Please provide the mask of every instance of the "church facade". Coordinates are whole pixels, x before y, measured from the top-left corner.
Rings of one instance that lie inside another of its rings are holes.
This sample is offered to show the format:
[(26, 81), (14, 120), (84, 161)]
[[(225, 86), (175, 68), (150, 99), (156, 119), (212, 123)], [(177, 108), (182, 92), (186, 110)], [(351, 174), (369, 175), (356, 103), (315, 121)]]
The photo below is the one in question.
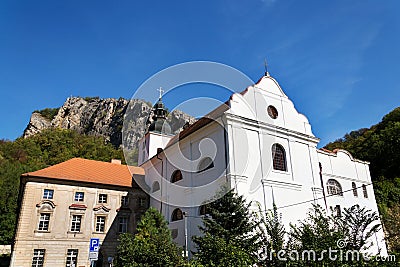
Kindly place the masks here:
[[(147, 133), (139, 143), (139, 166), (145, 170), (144, 184), (150, 196), (150, 205), (158, 209), (167, 219), (175, 241), (186, 248), (189, 253), (194, 247), (191, 237), (200, 234), (198, 228), (201, 223), (202, 216), (207, 215), (203, 205), (224, 187), (235, 190), (239, 195), (244, 195), (247, 201), (252, 201), (255, 210), (271, 210), (274, 203), (282, 217), (283, 223), (288, 231), (289, 224), (305, 218), (312, 204), (319, 204), (330, 212), (340, 213), (343, 209), (356, 205), (378, 212), (369, 169), (369, 163), (355, 159), (347, 151), (341, 150), (330, 151), (317, 148), (319, 140), (312, 132), (308, 119), (297, 111), (293, 103), (286, 95), (276, 80), (267, 73), (256, 84), (249, 86), (244, 92), (233, 94), (228, 101), (191, 125), (186, 127), (177, 135), (171, 135), (171, 130), (165, 122), (166, 113), (161, 97), (154, 107), (154, 120)], [(383, 231), (381, 229), (373, 238), (371, 252), (376, 253), (387, 254)]]

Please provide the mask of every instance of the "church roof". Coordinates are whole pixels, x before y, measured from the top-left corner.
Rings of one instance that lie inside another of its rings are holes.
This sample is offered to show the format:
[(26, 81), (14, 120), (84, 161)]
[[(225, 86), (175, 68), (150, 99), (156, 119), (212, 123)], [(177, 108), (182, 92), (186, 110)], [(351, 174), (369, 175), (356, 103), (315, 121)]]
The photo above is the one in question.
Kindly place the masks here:
[(132, 186), (132, 174), (144, 175), (144, 169), (140, 167), (130, 166), (113, 163), (78, 158), (74, 158), (64, 162), (33, 172), (22, 174), (23, 177), (38, 177), (58, 180), (82, 182), (111, 185), (128, 187)]
[[(228, 100), (216, 108), (206, 115), (202, 117), (194, 123), (190, 125), (179, 133), (172, 137), (165, 147), (164, 149), (183, 139), (196, 131), (212, 122), (230, 108), (230, 101), (232, 100), (232, 96), (236, 93), (232, 94)], [(245, 89), (238, 94), (244, 95), (248, 92), (248, 88)], [(263, 78), (273, 78), (269, 76), (263, 76), (256, 84), (256, 85), (260, 83), (261, 82)]]
[[(203, 117), (202, 117), (194, 123), (179, 133), (174, 136), (168, 143), (165, 148), (166, 148), (178, 141), (180, 141), (194, 132), (207, 125), (223, 114), (225, 111), (229, 110), (230, 106), (230, 102), (232, 98), (235, 93), (233, 93), (228, 100), (219, 106)], [(271, 76), (262, 76), (255, 85), (258, 85), (263, 79), (268, 78), (266, 79), (271, 79), (276, 82)], [(239, 93), (239, 94), (244, 95), (248, 92), (249, 86), (244, 90)]]
[(234, 96), (238, 94), (244, 96), (248, 93), (250, 88), (259, 89), (264, 88), (268, 88), (272, 94), (278, 95), (284, 98), (288, 98), (282, 89), (277, 81), (268, 73), (260, 78), (255, 84), (249, 86), (241, 92), (237, 93), (233, 93), (228, 100), (219, 106), (203, 117), (202, 117), (194, 123), (190, 125), (179, 133), (172, 137), (164, 148), (165, 149), (177, 142), (180, 141), (205, 126), (213, 122), (225, 112), (231, 108), (231, 102)]

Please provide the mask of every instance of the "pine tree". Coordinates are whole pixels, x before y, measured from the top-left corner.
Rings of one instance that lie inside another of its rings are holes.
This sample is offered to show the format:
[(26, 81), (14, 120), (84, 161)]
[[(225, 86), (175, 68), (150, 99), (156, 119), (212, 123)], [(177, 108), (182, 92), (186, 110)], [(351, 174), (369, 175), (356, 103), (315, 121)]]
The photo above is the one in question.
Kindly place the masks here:
[(258, 225), (254, 215), (250, 210), (250, 203), (246, 203), (242, 196), (239, 196), (231, 190), (223, 196), (206, 205), (206, 209), (209, 216), (203, 217), (203, 226), (200, 226), (200, 231), (205, 235), (192, 238), (196, 244), (197, 252), (195, 252), (195, 257), (197, 261), (206, 266), (250, 266), (257, 262), (257, 256), (259, 248), (259, 238), (256, 233)]
[(184, 261), (181, 250), (172, 240), (171, 233), (163, 216), (154, 208), (149, 208), (142, 217), (137, 227), (137, 234), (133, 235), (129, 233), (124, 234), (120, 236), (115, 266), (126, 267), (151, 266), (157, 267), (172, 266), (184, 266)]

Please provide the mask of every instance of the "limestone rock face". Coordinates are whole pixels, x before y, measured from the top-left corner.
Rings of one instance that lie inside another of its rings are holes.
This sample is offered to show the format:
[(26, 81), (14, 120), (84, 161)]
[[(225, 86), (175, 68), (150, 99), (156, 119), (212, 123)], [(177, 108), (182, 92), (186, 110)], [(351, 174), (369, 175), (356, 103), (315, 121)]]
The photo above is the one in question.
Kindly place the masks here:
[[(138, 99), (127, 100), (122, 98), (117, 99), (111, 98), (104, 99), (96, 98), (69, 97), (58, 111), (56, 116), (50, 121), (38, 113), (33, 113), (29, 123), (24, 132), (24, 138), (28, 137), (40, 132), (45, 129), (52, 128), (70, 129), (78, 132), (82, 134), (101, 136), (105, 137), (106, 141), (111, 143), (118, 148), (122, 142), (122, 129), (129, 133), (129, 141), (130, 147), (136, 147), (137, 142), (147, 131), (148, 124), (152, 122), (152, 108), (149, 103)], [(189, 115), (179, 110), (175, 110), (169, 114), (167, 121), (170, 125), (173, 133), (178, 133), (185, 123), (194, 123), (196, 120)], [(128, 123), (124, 124), (124, 116), (128, 108)]]
[(43, 130), (48, 128), (51, 127), (51, 122), (40, 114), (40, 113), (35, 112), (33, 113), (32, 114), (30, 120), (25, 130), (23, 135), (24, 137), (33, 135), (42, 131)]

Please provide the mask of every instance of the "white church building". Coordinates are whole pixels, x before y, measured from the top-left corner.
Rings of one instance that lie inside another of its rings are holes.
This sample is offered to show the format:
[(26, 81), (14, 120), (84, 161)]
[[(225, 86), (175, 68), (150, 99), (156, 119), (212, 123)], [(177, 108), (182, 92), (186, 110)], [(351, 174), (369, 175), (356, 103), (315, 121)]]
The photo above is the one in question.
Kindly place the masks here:
[[(290, 224), (305, 218), (313, 203), (321, 205), (330, 212), (339, 212), (356, 204), (378, 212), (369, 169), (369, 163), (353, 158), (349, 152), (342, 150), (329, 151), (317, 148), (319, 140), (312, 132), (308, 119), (297, 111), (293, 103), (286, 95), (276, 80), (267, 73), (255, 84), (250, 86), (242, 92), (233, 94), (228, 101), (191, 125), (186, 126), (178, 135), (171, 135), (171, 129), (165, 121), (166, 113), (161, 97), (154, 107), (154, 120), (145, 136), (139, 141), (139, 156), (138, 163), (145, 171), (144, 185), (151, 197), (150, 205), (158, 209), (167, 219), (175, 241), (190, 252), (195, 247), (191, 237), (199, 234), (198, 226), (206, 212), (202, 205), (212, 198), (223, 186), (234, 189), (239, 195), (244, 195), (247, 201), (252, 201), (256, 210), (259, 205), (262, 210), (272, 209), (275, 202), (287, 231)], [(370, 240), (374, 243), (370, 252), (388, 254), (382, 229)]]

